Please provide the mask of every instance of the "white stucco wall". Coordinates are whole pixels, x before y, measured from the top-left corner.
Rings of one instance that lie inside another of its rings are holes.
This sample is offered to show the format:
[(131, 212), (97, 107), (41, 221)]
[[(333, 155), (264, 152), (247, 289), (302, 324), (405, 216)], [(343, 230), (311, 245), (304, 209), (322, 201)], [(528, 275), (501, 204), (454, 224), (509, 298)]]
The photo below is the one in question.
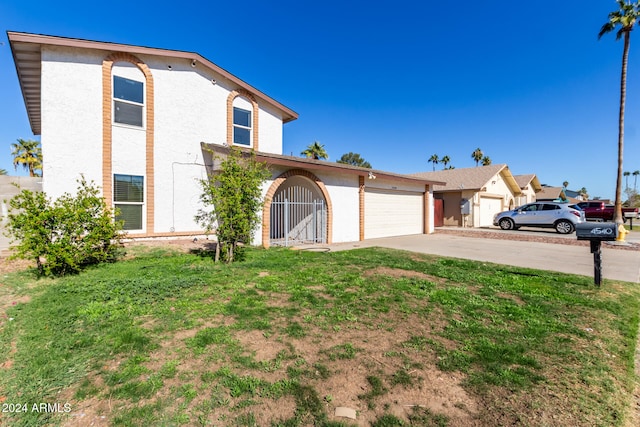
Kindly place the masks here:
[(88, 181), (92, 180), (100, 186), (102, 182), (102, 83), (101, 68), (103, 54), (82, 52), (76, 49), (68, 49), (45, 47), (42, 52), (41, 111), (41, 142), (43, 157), (43, 189), (49, 197), (57, 198), (65, 192), (75, 193), (77, 186), (76, 180), (83, 174)]
[[(227, 100), (230, 93), (237, 88), (226, 79), (199, 64), (192, 68), (190, 60), (139, 55), (140, 59), (150, 68), (154, 86), (154, 230), (143, 230), (149, 233), (190, 232), (202, 230), (193, 218), (200, 207), (199, 197), (201, 192), (198, 180), (207, 177), (200, 145), (201, 141), (222, 145), (227, 139)], [(74, 192), (77, 186), (75, 180), (82, 175), (102, 186), (102, 148), (103, 144), (102, 113), (102, 61), (111, 52), (57, 47), (45, 47), (42, 56), (42, 135), (44, 191), (55, 198), (64, 192)], [(145, 187), (150, 183), (146, 174), (146, 123), (144, 129), (114, 124), (112, 128), (112, 172), (116, 173), (145, 176)], [(259, 98), (259, 151), (278, 153), (282, 152), (282, 120), (276, 109), (265, 105)], [(114, 63), (114, 74), (144, 82), (144, 75), (134, 66), (125, 62)]]
[(359, 191), (358, 176), (343, 174), (316, 173), (317, 177), (324, 182), (331, 199), (333, 214), (333, 224), (332, 241), (335, 243), (357, 241), (359, 240)]

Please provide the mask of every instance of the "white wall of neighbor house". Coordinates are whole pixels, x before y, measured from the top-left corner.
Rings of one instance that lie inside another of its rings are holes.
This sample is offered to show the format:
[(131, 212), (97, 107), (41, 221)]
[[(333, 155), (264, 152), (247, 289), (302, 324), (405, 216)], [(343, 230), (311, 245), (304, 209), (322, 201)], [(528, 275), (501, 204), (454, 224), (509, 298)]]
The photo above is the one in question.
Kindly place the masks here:
[(511, 189), (504, 180), (501, 174), (498, 174), (490, 180), (483, 189), (475, 194), (473, 198), (473, 216), (472, 221), (473, 227), (477, 227), (491, 225), (487, 218), (492, 218), (494, 214), (508, 209), (510, 202), (516, 198)]
[(82, 51), (78, 49), (51, 47), (43, 47), (42, 54), (41, 99), (41, 142), (43, 157), (43, 190), (48, 196), (56, 198), (66, 192), (74, 193), (77, 187), (76, 181), (83, 174), (88, 181), (94, 180), (99, 186), (102, 181), (102, 53)]

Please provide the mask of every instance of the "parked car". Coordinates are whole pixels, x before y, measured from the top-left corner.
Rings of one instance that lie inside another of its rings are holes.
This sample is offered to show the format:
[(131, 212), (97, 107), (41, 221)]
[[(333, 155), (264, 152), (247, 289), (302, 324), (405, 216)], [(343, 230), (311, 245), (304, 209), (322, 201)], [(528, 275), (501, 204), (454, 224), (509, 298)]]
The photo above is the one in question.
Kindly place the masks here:
[[(614, 205), (605, 204), (603, 201), (588, 201), (578, 203), (578, 205), (585, 213), (586, 220), (603, 221), (612, 221), (614, 217), (615, 209)], [(629, 218), (639, 218), (639, 208), (627, 208), (623, 207), (622, 210), (624, 221), (625, 221)]]
[(493, 220), (493, 224), (500, 227), (504, 230), (508, 230), (517, 229), (523, 226), (531, 227), (554, 228), (559, 234), (568, 234), (575, 231), (575, 225), (585, 221), (584, 213), (565, 204), (552, 202), (533, 202), (514, 209), (496, 214)]

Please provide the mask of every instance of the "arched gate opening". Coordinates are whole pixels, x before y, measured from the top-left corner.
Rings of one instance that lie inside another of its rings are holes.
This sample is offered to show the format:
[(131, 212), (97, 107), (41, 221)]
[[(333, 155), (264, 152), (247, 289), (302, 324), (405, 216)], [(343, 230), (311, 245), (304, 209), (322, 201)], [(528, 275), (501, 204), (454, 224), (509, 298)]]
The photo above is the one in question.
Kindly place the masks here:
[(307, 177), (300, 175), (289, 176), (279, 187), (272, 198), (270, 208), (269, 245), (286, 246), (305, 244), (318, 244), (327, 243), (328, 227), (327, 201), (317, 185)]

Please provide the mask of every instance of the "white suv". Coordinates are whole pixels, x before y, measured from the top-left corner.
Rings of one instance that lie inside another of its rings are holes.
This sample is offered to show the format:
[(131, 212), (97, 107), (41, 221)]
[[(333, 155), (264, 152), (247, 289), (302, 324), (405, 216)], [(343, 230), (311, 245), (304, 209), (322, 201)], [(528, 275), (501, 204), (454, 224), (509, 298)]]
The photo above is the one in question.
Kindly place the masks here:
[(495, 226), (499, 226), (504, 230), (508, 230), (517, 229), (522, 226), (533, 227), (554, 228), (559, 234), (568, 234), (575, 231), (575, 225), (585, 221), (583, 212), (566, 204), (551, 202), (534, 202), (522, 206), (515, 209), (499, 213), (494, 216), (493, 223)]

